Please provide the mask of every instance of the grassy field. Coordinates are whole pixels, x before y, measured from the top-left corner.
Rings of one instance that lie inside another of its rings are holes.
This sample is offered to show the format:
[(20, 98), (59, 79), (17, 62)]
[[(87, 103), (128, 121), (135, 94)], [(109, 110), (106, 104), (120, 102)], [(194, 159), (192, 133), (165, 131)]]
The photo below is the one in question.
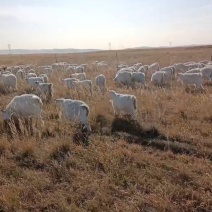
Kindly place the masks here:
[[(212, 88), (212, 82), (204, 83), (205, 93), (196, 93), (191, 90), (187, 91), (180, 83), (175, 82), (163, 88), (158, 88), (150, 84), (147, 77), (147, 89), (137, 90), (117, 88), (112, 80), (115, 74), (117, 61), (125, 61), (131, 65), (138, 62), (149, 64), (158, 61), (162, 67), (180, 62), (211, 60), (212, 47), (198, 47), (194, 48), (184, 48), (116, 51), (79, 54), (73, 54), (57, 55), (57, 60), (72, 63), (88, 63), (88, 78), (93, 80), (98, 73), (93, 72), (91, 62), (105, 60), (110, 66), (108, 73), (104, 73), (107, 79), (108, 88), (118, 92), (134, 94), (138, 101), (138, 121), (130, 121), (120, 118), (114, 118), (112, 107), (107, 95), (102, 96), (95, 91), (92, 97), (82, 94), (78, 97), (76, 93), (68, 90), (60, 84), (58, 78), (67, 75), (56, 72), (50, 80), (54, 85), (54, 98), (73, 96), (84, 101), (89, 105), (91, 110), (89, 119), (93, 131), (89, 139), (90, 146), (79, 145), (76, 141), (80, 137), (77, 127), (71, 124), (61, 124), (58, 119), (58, 113), (53, 103), (44, 103), (44, 126), (39, 128), (35, 137), (26, 136), (19, 138), (15, 133), (15, 139), (9, 140), (3, 128), (2, 118), (0, 121), (0, 211), (131, 211), (143, 211), (147, 212), (166, 211), (190, 211), (207, 212), (212, 211)], [(55, 55), (24, 55), (0, 56), (0, 65), (14, 65), (29, 64), (40, 65), (51, 64), (55, 62)], [(15, 95), (24, 93), (29, 90), (26, 82), (18, 83), (18, 93), (0, 94), (0, 108), (4, 108)]]

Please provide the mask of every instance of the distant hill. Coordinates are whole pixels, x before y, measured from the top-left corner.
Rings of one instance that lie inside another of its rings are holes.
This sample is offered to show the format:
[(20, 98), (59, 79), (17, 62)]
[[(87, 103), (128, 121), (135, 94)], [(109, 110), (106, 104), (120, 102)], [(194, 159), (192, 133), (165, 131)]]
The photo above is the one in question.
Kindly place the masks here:
[[(107, 51), (109, 50), (93, 49), (80, 49), (68, 48), (66, 49), (13, 49), (11, 50), (12, 54), (58, 54), (75, 53), (79, 53), (94, 52), (103, 51)], [(125, 48), (125, 50), (133, 49), (137, 49), (137, 50), (141, 49), (145, 50), (146, 49), (154, 49), (173, 48), (190, 48), (203, 47), (212, 48), (212, 45), (187, 45), (183, 46), (171, 46), (173, 47), (165, 46), (160, 46), (156, 47), (144, 46), (128, 48)], [(0, 48), (0, 55), (6, 55), (9, 53), (8, 49), (5, 49), (1, 50)]]
[(168, 46), (161, 46), (155, 47), (145, 46), (130, 48), (127, 49), (155, 49), (170, 48), (191, 48), (195, 47), (193, 48), (198, 47), (205, 47), (209, 48), (207, 47), (212, 47), (212, 45), (208, 44), (209, 45), (200, 45), (190, 44), (192, 45), (177, 46), (170, 46), (172, 47)]
[[(13, 49), (11, 50), (12, 54), (47, 54), (45, 53), (49, 54), (53, 54), (68, 53), (82, 53), (91, 52), (102, 51), (99, 49), (79, 49), (69, 48), (67, 49), (37, 49), (39, 50), (31, 49)], [(0, 50), (0, 55), (8, 54), (8, 49), (3, 49), (5, 50)]]

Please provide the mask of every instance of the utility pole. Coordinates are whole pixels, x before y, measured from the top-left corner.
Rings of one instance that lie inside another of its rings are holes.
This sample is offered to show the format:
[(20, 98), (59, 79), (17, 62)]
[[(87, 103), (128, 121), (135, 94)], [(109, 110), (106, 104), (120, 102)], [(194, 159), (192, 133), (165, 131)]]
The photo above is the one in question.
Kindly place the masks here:
[(117, 63), (118, 65), (118, 54), (116, 52), (116, 57)]
[(56, 64), (58, 62), (57, 59), (57, 55), (55, 53), (55, 58)]

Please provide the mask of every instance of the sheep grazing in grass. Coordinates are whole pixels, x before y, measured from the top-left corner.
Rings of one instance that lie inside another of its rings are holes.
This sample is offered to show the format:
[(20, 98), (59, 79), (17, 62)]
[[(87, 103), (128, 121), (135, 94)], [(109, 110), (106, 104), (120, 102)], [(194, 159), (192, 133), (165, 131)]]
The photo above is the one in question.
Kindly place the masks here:
[(97, 87), (98, 87), (102, 94), (106, 91), (107, 87), (106, 83), (106, 79), (104, 75), (102, 74), (98, 75), (95, 79), (95, 83)]
[(47, 67), (43, 69), (43, 73), (47, 75), (49, 77), (51, 77), (53, 72), (52, 68), (51, 67)]
[(165, 82), (168, 82), (174, 79), (175, 77), (176, 71), (174, 66), (168, 66), (170, 67), (165, 67), (160, 70), (160, 71), (164, 71), (165, 73)]
[(160, 66), (158, 62), (156, 62), (152, 64), (148, 67), (148, 71), (150, 75), (150, 76), (154, 73), (160, 70)]
[[(41, 112), (42, 114), (42, 106), (43, 104), (41, 99), (37, 96), (33, 94), (24, 94), (19, 96), (15, 96), (2, 112), (2, 116), (4, 123), (5, 126), (9, 125), (7, 124), (13, 120), (14, 120), (15, 127), (19, 134), (22, 134), (19, 119), (23, 119), (26, 128), (29, 133), (33, 134), (32, 118), (36, 118), (37, 119), (36, 123), (37, 122), (39, 118), (42, 122)], [(11, 136), (12, 134), (11, 128), (9, 131)]]
[(39, 77), (43, 77), (44, 83), (48, 83), (49, 81), (49, 79), (47, 75), (46, 74), (43, 74), (39, 75)]
[(140, 85), (140, 87), (145, 85), (145, 74), (141, 72), (132, 72), (131, 77), (132, 82), (136, 85)]
[(18, 81), (23, 80), (25, 79), (25, 71), (20, 69), (21, 70), (18, 70), (16, 74), (17, 80), (20, 80)]
[(147, 74), (148, 70), (149, 65), (148, 67), (148, 65), (144, 65), (140, 67), (137, 71), (137, 72), (141, 72), (142, 73)]
[(86, 74), (84, 73), (74, 73), (76, 74), (71, 74), (71, 76), (69, 77), (75, 78), (81, 80), (86, 80)]
[(178, 80), (180, 80), (184, 85), (188, 86), (189, 85), (194, 85), (196, 90), (200, 88), (201, 90), (205, 90), (204, 89), (202, 85), (202, 74), (200, 73), (179, 73), (177, 74)]
[(53, 96), (53, 84), (51, 83), (45, 83), (35, 82), (37, 86), (36, 91), (37, 89), (37, 93), (41, 98), (42, 99), (51, 100)]
[(83, 65), (77, 66), (75, 68), (75, 73), (84, 73), (86, 71), (87, 65), (85, 64), (81, 64)]
[(55, 99), (55, 103), (57, 107), (58, 106), (60, 110), (60, 116), (63, 120), (68, 121), (75, 122), (73, 121), (80, 122), (82, 125), (82, 130), (86, 130), (89, 134), (91, 132), (91, 128), (89, 123), (88, 122), (88, 117), (90, 110), (88, 105), (82, 101), (78, 100), (68, 99), (60, 98), (62, 99)]
[(34, 73), (28, 73), (26, 76), (27, 79), (32, 77), (36, 77), (38, 76)]
[(61, 80), (60, 81), (69, 89), (74, 89), (74, 83), (72, 82), (79, 81), (78, 79), (72, 78), (66, 78)]
[(29, 77), (31, 78), (27, 78), (27, 83), (32, 87), (30, 88), (36, 89), (37, 85), (36, 83), (38, 82), (43, 83), (44, 83), (44, 78), (42, 77)]
[(211, 81), (212, 79), (212, 67), (204, 67), (206, 68), (202, 68), (201, 71), (203, 78), (204, 79)]
[(165, 83), (165, 72), (163, 71), (158, 71), (154, 73), (153, 73), (151, 77), (151, 83), (152, 83), (159, 86), (163, 86)]
[(128, 71), (124, 71), (122, 72), (118, 72), (115, 77), (114, 80), (116, 83), (126, 86), (128, 86), (128, 87), (132, 85), (132, 79), (131, 77), (132, 73)]
[(130, 115), (132, 117), (130, 118), (135, 117), (137, 108), (137, 98), (133, 95), (124, 94), (116, 93), (115, 91), (111, 90), (109, 92), (110, 97), (112, 100), (112, 105), (114, 110), (114, 114), (118, 116), (120, 116), (122, 112), (123, 113), (126, 115)]
[(4, 86), (2, 87), (8, 90), (11, 88), (15, 91), (17, 90), (17, 77), (13, 74), (1, 74), (0, 77), (0, 85)]
[(93, 91), (93, 84), (91, 80), (82, 80), (80, 81), (73, 81), (73, 85), (74, 89), (78, 92), (79, 91), (88, 91), (92, 97)]

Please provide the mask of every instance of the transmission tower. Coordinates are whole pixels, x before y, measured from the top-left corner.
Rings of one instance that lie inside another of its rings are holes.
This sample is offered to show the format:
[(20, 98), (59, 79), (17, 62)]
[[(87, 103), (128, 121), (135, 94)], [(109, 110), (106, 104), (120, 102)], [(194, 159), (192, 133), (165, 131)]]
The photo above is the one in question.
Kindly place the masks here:
[(11, 44), (8, 44), (9, 54), (10, 56), (11, 54)]

